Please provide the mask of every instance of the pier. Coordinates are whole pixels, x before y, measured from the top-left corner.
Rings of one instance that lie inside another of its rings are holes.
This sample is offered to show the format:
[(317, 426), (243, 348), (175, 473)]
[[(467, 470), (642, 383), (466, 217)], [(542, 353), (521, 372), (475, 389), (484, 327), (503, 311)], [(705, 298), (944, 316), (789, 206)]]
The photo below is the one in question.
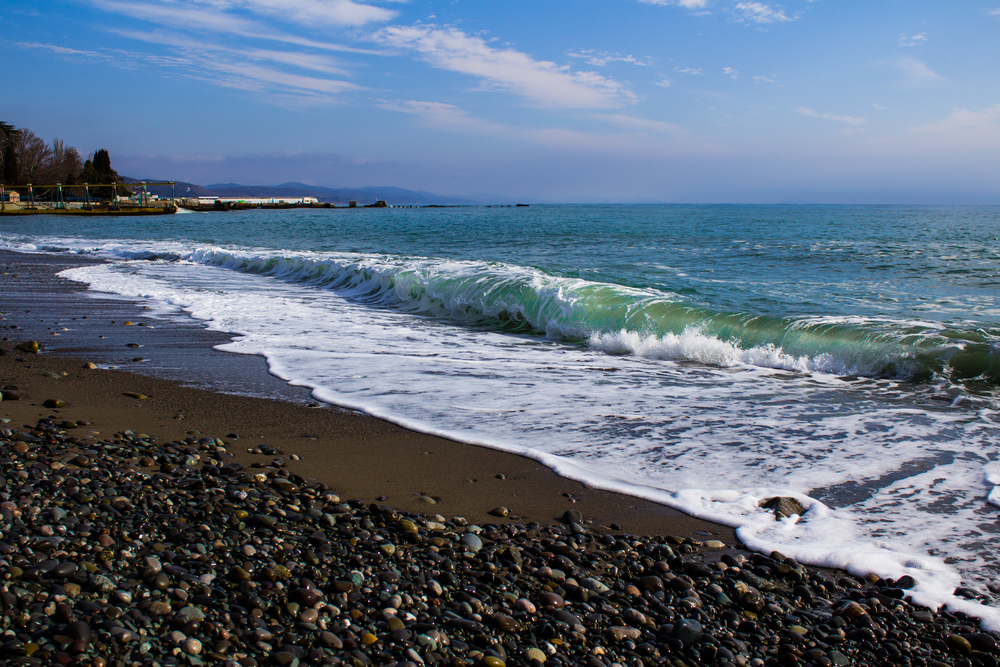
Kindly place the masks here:
[[(143, 181), (133, 183), (81, 184), (27, 185), (9, 186), (0, 184), (0, 216), (20, 216), (46, 214), (81, 216), (136, 216), (172, 214), (178, 212), (173, 191), (174, 181)], [(151, 185), (170, 185), (172, 193), (169, 199), (152, 196), (146, 187)], [(118, 196), (119, 188), (129, 188), (138, 190), (127, 197)], [(110, 197), (104, 196), (110, 190)]]

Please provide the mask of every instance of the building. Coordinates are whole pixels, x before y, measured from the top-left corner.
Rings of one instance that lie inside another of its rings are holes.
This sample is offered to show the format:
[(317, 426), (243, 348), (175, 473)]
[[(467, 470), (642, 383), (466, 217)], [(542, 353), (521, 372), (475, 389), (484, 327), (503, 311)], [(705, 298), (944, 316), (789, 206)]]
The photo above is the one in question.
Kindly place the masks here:
[(220, 197), (204, 196), (198, 198), (201, 203), (211, 205), (218, 201), (225, 203), (242, 204), (247, 204), (252, 206), (267, 205), (309, 205), (318, 203), (318, 199), (314, 197), (289, 197), (283, 198), (279, 197), (263, 198), (242, 198), (236, 197), (230, 198)]

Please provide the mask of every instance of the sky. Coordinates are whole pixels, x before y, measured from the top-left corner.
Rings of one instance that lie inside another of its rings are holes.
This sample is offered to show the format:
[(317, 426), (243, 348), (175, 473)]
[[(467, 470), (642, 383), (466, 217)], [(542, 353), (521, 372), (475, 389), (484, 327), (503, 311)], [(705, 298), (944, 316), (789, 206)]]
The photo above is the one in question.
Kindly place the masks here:
[(48, 141), (57, 137), (86, 154), (105, 147), (118, 173), (138, 178), (271, 185), (294, 181), (329, 187), (395, 186), (455, 196), (561, 202), (1000, 204), (1000, 0), (481, 0), (0, 0), (0, 63), (7, 81), (0, 91), (0, 120), (29, 129)]

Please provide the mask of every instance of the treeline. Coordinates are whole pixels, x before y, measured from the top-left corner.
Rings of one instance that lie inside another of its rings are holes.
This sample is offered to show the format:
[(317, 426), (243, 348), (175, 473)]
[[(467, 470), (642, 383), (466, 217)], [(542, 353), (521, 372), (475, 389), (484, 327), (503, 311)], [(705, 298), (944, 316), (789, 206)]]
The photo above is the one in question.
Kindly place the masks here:
[[(50, 145), (27, 128), (17, 128), (5, 122), (0, 122), (0, 163), (2, 167), (0, 182), (7, 187), (33, 185), (50, 186), (57, 185), (108, 184), (118, 182), (121, 177), (112, 169), (109, 153), (102, 148), (84, 161), (78, 150), (57, 138)], [(110, 192), (112, 188), (102, 188)]]

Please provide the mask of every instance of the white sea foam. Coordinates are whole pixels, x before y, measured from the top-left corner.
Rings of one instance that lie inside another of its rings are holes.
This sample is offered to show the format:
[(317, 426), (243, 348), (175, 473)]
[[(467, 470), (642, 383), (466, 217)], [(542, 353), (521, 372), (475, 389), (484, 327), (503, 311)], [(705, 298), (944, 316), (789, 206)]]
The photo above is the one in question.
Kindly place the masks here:
[(1000, 470), (993, 472), (987, 472), (985, 476), (985, 482), (991, 487), (988, 492), (987, 501), (995, 506), (1000, 507)]
[(639, 332), (622, 330), (612, 333), (595, 333), (590, 336), (589, 343), (592, 348), (610, 354), (630, 354), (651, 359), (664, 360), (674, 360), (685, 359), (723, 368), (744, 365), (785, 370), (803, 373), (813, 372), (845, 375), (853, 369), (828, 354), (821, 354), (814, 357), (789, 355), (772, 344), (744, 348), (735, 342), (729, 342), (704, 334), (698, 327), (689, 326), (680, 334), (669, 333), (663, 336), (645, 335)]
[[(364, 299), (384, 297), (378, 272), (363, 269), (337, 289), (316, 290), (311, 284), (184, 262), (130, 262), (69, 270), (63, 274), (102, 290), (172, 305), (237, 338), (221, 349), (265, 356), (273, 374), (311, 389), (318, 399), (365, 411), (415, 429), (533, 456), (568, 477), (674, 506), (693, 515), (735, 526), (746, 545), (765, 552), (776, 550), (803, 562), (896, 578), (908, 573), (919, 582), (909, 595), (918, 603), (964, 611), (983, 619), (984, 628), (1000, 629), (996, 610), (951, 595), (963, 576), (972, 584), (993, 578), (989, 564), (978, 563), (984, 545), (968, 536), (980, 522), (991, 485), (981, 471), (997, 453), (995, 410), (929, 407), (901, 398), (890, 383), (860, 388), (812, 370), (801, 360), (772, 357), (773, 366), (797, 372), (791, 377), (757, 365), (755, 355), (778, 355), (774, 350), (745, 351), (692, 330), (673, 338), (621, 333), (591, 339), (591, 348), (559, 344), (539, 336), (520, 336), (461, 327), (396, 308), (372, 308)], [(756, 504), (763, 498), (776, 494), (796, 496), (811, 509), (802, 519), (777, 522)], [(836, 511), (808, 497), (810, 491), (839, 488), (850, 503)], [(268, 269), (287, 277), (303, 271), (292, 262)], [(410, 290), (412, 283), (397, 281), (393, 289)], [(955, 566), (943, 565), (945, 555), (959, 560)], [(329, 282), (320, 272), (312, 283)]]
[[(994, 404), (927, 404), (889, 382), (854, 384), (836, 378), (844, 369), (834, 357), (796, 357), (768, 344), (745, 349), (691, 327), (679, 335), (649, 335), (621, 330), (583, 335), (589, 346), (559, 344), (579, 318), (586, 281), (556, 280), (516, 267), (369, 255), (288, 253), (227, 248), (192, 249), (180, 243), (90, 242), (52, 238), (43, 245), (100, 253), (128, 261), (74, 269), (63, 274), (98, 289), (185, 310), (211, 327), (237, 336), (223, 350), (265, 356), (274, 375), (311, 389), (318, 399), (362, 410), (415, 429), (529, 455), (574, 479), (668, 504), (700, 517), (735, 526), (746, 545), (765, 552), (776, 550), (804, 562), (896, 578), (909, 573), (919, 584), (910, 594), (915, 601), (935, 607), (942, 605), (981, 617), (987, 629), (1000, 629), (995, 609), (950, 595), (961, 578), (974, 587), (994, 578), (993, 546), (981, 525), (995, 522), (998, 472), (990, 467), (1000, 456)], [(468, 316), (464, 307), (514, 310), (552, 337), (483, 331), (447, 323)], [(777, 494), (798, 496), (810, 509), (802, 519), (778, 522), (756, 505), (762, 498)], [(528, 285), (537, 299), (483, 301), (483, 274), (503, 286)], [(809, 498), (810, 493), (844, 505), (835, 510)], [(183, 261), (147, 261), (142, 257), (183, 257)], [(448, 282), (427, 279), (434, 272), (452, 277)], [(635, 289), (633, 301), (650, 295)]]

